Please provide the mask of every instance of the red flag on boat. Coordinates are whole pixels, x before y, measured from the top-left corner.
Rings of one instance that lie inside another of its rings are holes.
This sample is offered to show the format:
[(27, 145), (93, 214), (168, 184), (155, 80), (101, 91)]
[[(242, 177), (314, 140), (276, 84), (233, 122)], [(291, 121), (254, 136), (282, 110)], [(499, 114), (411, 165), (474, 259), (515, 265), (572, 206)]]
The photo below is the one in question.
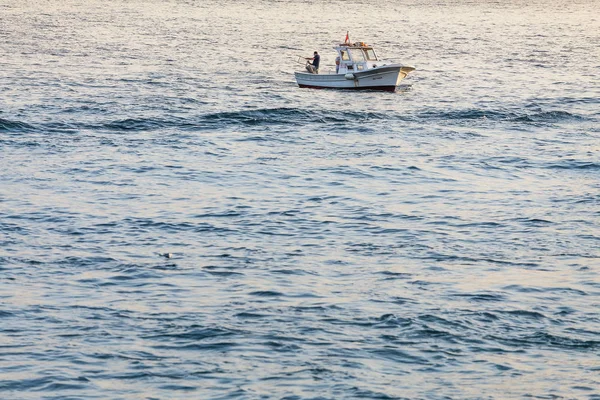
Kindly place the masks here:
[(348, 43), (349, 41), (349, 33), (348, 30), (345, 38), (345, 43)]

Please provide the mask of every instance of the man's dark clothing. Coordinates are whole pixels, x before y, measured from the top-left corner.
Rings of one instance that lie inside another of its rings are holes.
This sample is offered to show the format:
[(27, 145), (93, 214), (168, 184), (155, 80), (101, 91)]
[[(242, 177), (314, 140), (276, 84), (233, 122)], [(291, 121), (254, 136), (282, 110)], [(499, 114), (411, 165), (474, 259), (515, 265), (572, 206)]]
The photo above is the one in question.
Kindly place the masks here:
[(319, 68), (320, 59), (320, 55), (316, 54), (313, 59), (312, 65), (318, 70)]

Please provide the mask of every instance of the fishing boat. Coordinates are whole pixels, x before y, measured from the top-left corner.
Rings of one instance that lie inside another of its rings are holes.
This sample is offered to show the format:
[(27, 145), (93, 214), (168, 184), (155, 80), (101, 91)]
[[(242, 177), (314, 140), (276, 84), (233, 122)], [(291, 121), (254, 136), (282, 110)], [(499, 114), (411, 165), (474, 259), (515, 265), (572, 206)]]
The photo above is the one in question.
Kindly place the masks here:
[(416, 68), (401, 64), (387, 64), (381, 61), (373, 47), (363, 42), (350, 43), (347, 33), (345, 42), (333, 47), (338, 55), (336, 59), (336, 71), (322, 74), (313, 72), (307, 58), (299, 57), (298, 62), (306, 63), (308, 72), (295, 72), (296, 80), (300, 88), (318, 88), (378, 90), (395, 91), (400, 82)]

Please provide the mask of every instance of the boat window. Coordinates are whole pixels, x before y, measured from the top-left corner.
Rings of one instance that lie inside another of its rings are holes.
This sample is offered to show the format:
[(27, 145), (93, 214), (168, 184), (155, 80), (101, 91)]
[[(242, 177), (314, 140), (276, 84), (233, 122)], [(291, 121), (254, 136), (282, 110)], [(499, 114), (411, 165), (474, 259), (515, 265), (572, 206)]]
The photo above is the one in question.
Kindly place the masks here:
[(354, 62), (359, 62), (364, 61), (364, 55), (361, 49), (349, 49), (347, 50), (351, 53), (351, 57)]
[(346, 61), (350, 60), (349, 55), (347, 51), (342, 50), (341, 53), (341, 59), (345, 61)]
[(366, 57), (366, 59), (370, 61), (377, 61), (377, 58), (373, 49), (366, 49), (364, 50)]

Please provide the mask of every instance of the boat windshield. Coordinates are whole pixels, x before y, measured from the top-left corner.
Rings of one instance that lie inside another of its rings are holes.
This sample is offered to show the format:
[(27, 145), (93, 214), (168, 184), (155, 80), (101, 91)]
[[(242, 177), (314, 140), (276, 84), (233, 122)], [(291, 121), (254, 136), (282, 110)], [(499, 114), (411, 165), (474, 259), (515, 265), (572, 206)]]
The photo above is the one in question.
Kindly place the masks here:
[(364, 61), (365, 60), (365, 56), (362, 50), (360, 49), (348, 49), (348, 50), (350, 53), (353, 61), (356, 62)]
[(341, 59), (345, 61), (351, 60), (350, 59), (347, 51), (343, 50), (341, 52)]
[(371, 48), (367, 48), (369, 49), (364, 49), (364, 52), (367, 60), (372, 61), (377, 61), (377, 58), (373, 49)]

